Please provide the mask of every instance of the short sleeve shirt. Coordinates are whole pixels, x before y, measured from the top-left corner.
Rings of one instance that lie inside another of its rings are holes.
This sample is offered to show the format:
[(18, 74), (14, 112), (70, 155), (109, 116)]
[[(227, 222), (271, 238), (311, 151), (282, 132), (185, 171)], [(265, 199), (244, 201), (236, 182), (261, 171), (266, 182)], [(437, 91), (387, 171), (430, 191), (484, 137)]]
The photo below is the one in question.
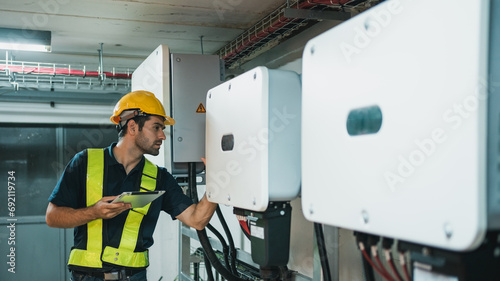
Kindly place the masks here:
[[(156, 190), (166, 190), (165, 194), (152, 202), (147, 214), (143, 219), (140, 231), (143, 237), (139, 237), (138, 244), (135, 250), (137, 252), (146, 251), (153, 243), (153, 233), (161, 210), (165, 211), (174, 219), (193, 203), (191, 199), (185, 195), (175, 179), (165, 168), (159, 168), (158, 173)], [(49, 198), (50, 202), (58, 206), (77, 209), (86, 207), (87, 149), (76, 155), (68, 164)], [(105, 170), (103, 196), (115, 196), (127, 191), (138, 191), (145, 161), (144, 156), (138, 165), (127, 174), (123, 166), (114, 157), (112, 150), (116, 143), (104, 149), (104, 164)], [(117, 248), (120, 242), (122, 227), (130, 209), (111, 219), (103, 220), (104, 243)], [(86, 249), (87, 237), (86, 225), (75, 227), (74, 236), (74, 247), (81, 249)]]

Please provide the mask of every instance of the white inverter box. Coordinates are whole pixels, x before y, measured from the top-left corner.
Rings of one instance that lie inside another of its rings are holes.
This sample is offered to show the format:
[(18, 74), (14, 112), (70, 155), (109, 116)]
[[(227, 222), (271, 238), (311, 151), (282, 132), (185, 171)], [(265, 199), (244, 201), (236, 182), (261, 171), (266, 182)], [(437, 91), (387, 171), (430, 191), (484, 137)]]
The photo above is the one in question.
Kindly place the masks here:
[(299, 75), (293, 71), (273, 70), (262, 67), (257, 67), (209, 90), (206, 101), (206, 176), (207, 196), (210, 201), (255, 211), (265, 211), (270, 201), (288, 201), (297, 197), (300, 190), (300, 100), (301, 88)]
[(308, 220), (373, 234), (458, 251), (473, 249), (481, 242), (487, 229), (499, 227), (498, 158), (499, 99), (493, 94), (492, 73), (498, 74), (498, 58), (492, 46), (498, 50), (498, 8), (493, 9), (493, 1), (419, 0), (388, 0), (310, 40), (305, 47), (303, 55), (302, 146), (302, 205), (304, 214)]

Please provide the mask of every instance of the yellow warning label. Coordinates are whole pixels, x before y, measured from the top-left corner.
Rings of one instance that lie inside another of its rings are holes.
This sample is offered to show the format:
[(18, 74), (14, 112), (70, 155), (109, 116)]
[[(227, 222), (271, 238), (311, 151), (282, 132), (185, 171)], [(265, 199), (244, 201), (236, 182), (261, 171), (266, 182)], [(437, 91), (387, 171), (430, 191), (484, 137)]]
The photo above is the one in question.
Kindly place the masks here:
[(206, 110), (202, 103), (201, 102), (196, 110), (196, 113), (206, 113)]

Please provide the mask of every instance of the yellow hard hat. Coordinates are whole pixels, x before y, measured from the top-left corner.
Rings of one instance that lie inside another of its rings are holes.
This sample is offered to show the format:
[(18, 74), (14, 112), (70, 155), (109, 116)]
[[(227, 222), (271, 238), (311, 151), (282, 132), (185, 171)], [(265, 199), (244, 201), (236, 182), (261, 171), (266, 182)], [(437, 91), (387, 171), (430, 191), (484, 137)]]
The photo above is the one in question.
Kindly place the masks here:
[[(136, 116), (152, 115), (156, 115), (161, 116), (165, 118), (165, 125), (174, 125), (176, 120), (166, 115), (165, 110), (160, 101), (155, 97), (153, 93), (146, 91), (138, 90), (140, 91), (134, 91), (127, 94), (120, 99), (115, 106), (113, 114), (110, 118), (111, 122), (118, 125), (120, 121), (125, 121)], [(125, 118), (120, 116), (125, 110), (133, 110), (133, 113), (126, 117)]]

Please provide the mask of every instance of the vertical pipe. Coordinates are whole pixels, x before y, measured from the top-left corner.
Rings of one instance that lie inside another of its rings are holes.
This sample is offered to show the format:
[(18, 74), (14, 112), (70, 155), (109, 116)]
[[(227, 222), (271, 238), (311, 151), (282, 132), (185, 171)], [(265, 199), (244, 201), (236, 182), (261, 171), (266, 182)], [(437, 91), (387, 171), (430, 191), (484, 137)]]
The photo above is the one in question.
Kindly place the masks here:
[(199, 281), (199, 277), (200, 277), (199, 273), (200, 265), (198, 262), (194, 262), (193, 265), (194, 275), (194, 279), (195, 281)]
[(98, 77), (102, 76), (101, 75), (101, 50), (98, 49), (97, 51), (98, 51), (99, 62), (98, 63)]
[(100, 50), (98, 50), (99, 52), (99, 77), (102, 81), (104, 79), (103, 74), (103, 43), (100, 43)]
[(203, 36), (200, 36), (201, 51), (202, 56), (204, 54), (203, 41), (203, 37), (205, 36), (201, 35)]
[(101, 72), (101, 51), (100, 49), (96, 50), (98, 51), (98, 60), (99, 58), (98, 65), (98, 70), (97, 68), (98, 71), (99, 76)]

